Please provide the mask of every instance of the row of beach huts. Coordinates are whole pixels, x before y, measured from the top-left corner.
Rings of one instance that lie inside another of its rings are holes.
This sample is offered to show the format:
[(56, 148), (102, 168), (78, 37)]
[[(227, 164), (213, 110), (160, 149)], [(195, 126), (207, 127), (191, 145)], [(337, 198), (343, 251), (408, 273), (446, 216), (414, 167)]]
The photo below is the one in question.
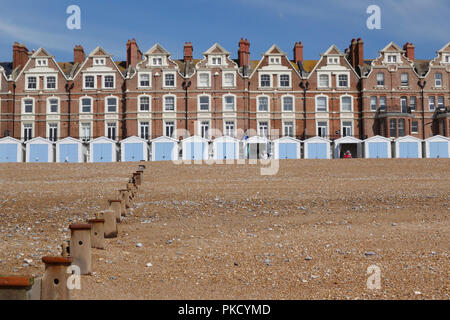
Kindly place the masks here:
[(91, 162), (116, 162), (188, 160), (211, 160), (250, 159), (270, 158), (277, 159), (323, 159), (342, 158), (345, 152), (349, 151), (354, 158), (449, 158), (450, 152), (450, 139), (442, 136), (434, 136), (424, 140), (409, 136), (402, 137), (394, 140), (380, 136), (374, 136), (363, 141), (353, 137), (344, 137), (333, 141), (320, 137), (314, 137), (303, 141), (290, 137), (284, 137), (271, 141), (265, 137), (255, 136), (241, 140), (232, 137), (224, 136), (211, 141), (198, 136), (192, 136), (180, 141), (169, 137), (160, 137), (150, 141), (133, 136), (118, 142), (102, 136), (86, 143), (70, 137), (60, 140), (55, 143), (40, 137), (35, 138), (24, 143), (11, 137), (0, 138), (0, 163), (11, 162), (49, 162), (68, 163)]

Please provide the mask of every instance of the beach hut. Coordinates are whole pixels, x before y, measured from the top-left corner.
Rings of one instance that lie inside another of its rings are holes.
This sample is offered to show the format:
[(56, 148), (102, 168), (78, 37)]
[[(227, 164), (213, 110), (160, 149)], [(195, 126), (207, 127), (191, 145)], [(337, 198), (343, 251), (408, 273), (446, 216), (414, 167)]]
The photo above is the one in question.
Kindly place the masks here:
[(379, 136), (375, 136), (364, 140), (364, 150), (365, 158), (392, 158), (391, 143), (391, 139), (385, 137)]
[(182, 140), (182, 160), (208, 160), (209, 147), (208, 140), (203, 138), (199, 136), (192, 136)]
[(216, 160), (239, 159), (239, 148), (240, 142), (238, 139), (228, 136), (223, 136), (216, 138), (213, 142), (213, 151), (214, 159)]
[(286, 136), (273, 141), (274, 149), (274, 159), (300, 159), (301, 155), (301, 141), (292, 137)]
[(179, 141), (175, 139), (170, 137), (163, 136), (155, 139), (151, 140), (151, 157), (152, 161), (163, 161), (178, 160), (179, 156), (179, 148), (178, 143)]
[(75, 139), (71, 137), (68, 137), (63, 139), (56, 142), (56, 163), (77, 163), (84, 162), (84, 157), (83, 152), (84, 148), (83, 143), (79, 140)]
[(330, 149), (331, 141), (327, 139), (322, 137), (317, 136), (308, 139), (304, 141), (304, 159), (331, 159), (331, 153)]
[(48, 140), (41, 137), (37, 137), (25, 142), (26, 148), (26, 162), (41, 163), (48, 163), (54, 161), (54, 147), (52, 142)]
[(252, 136), (244, 141), (248, 159), (262, 159), (269, 158), (272, 151), (271, 141), (268, 138), (259, 136)]
[(89, 142), (89, 146), (90, 162), (117, 162), (117, 143), (113, 140), (106, 137), (99, 137)]
[(120, 143), (121, 157), (121, 162), (136, 162), (144, 160), (144, 161), (148, 161), (148, 154), (149, 150), (147, 141), (141, 138), (134, 136), (122, 140)]
[(395, 158), (422, 158), (422, 140), (412, 136), (405, 136), (399, 138), (395, 140)]
[(449, 158), (450, 152), (450, 139), (446, 137), (438, 135), (436, 135), (425, 140), (425, 144), (426, 156), (428, 158)]
[(7, 137), (0, 139), (0, 163), (21, 162), (23, 162), (23, 157), (24, 149), (21, 141), (18, 140), (11, 137)]
[(343, 158), (345, 153), (349, 150), (353, 158), (362, 158), (362, 145), (363, 141), (354, 137), (348, 136), (344, 137), (342, 137), (334, 141), (334, 158), (336, 159)]

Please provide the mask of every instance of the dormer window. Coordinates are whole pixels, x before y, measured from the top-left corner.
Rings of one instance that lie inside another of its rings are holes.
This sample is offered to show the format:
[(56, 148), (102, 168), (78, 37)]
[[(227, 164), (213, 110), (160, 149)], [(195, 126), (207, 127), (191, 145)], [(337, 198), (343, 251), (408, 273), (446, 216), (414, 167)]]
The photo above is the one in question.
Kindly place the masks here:
[(94, 66), (104, 66), (106, 63), (106, 59), (104, 58), (94, 58)]
[(48, 66), (48, 60), (46, 59), (36, 59), (36, 66), (40, 67), (44, 67)]
[(152, 65), (155, 66), (161, 66), (163, 64), (163, 60), (162, 57), (154, 57), (156, 58), (152, 58)]
[(280, 64), (280, 57), (270, 57), (269, 62), (270, 60), (270, 64)]
[(446, 64), (450, 63), (450, 54), (444, 54), (442, 59), (443, 63), (447, 63)]
[(397, 63), (397, 55), (387, 55), (387, 62), (390, 63)]
[(339, 64), (339, 58), (337, 57), (328, 57), (327, 60), (327, 64), (331, 64), (335, 65)]
[(211, 58), (212, 65), (221, 65), (222, 63), (222, 58), (220, 57), (212, 57), (212, 60)]

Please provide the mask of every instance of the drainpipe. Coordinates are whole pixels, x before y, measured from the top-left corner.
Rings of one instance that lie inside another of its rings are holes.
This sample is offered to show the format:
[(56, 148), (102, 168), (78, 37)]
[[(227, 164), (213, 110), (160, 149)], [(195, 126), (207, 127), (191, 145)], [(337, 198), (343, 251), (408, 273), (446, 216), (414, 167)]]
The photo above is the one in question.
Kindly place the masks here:
[(186, 134), (188, 131), (188, 89), (191, 85), (191, 81), (183, 81), (182, 86), (185, 91), (185, 126)]
[(359, 105), (360, 109), (360, 139), (363, 140), (364, 140), (364, 104), (363, 87), (364, 89), (363, 82), (363, 78), (360, 78), (359, 85), (359, 95), (360, 101)]
[(426, 84), (426, 80), (420, 79), (418, 82), (418, 84), (421, 89), (422, 110), (422, 139), (425, 139), (425, 121), (424, 104), (425, 106), (424, 99), (424, 88)]
[(307, 139), (306, 138), (307, 131), (306, 127), (307, 123), (306, 118), (306, 97), (307, 91), (309, 88), (309, 81), (302, 80), (302, 82), (300, 82), (300, 86), (303, 90), (303, 106), (304, 120), (303, 118), (304, 125), (303, 140)]
[(68, 95), (68, 137), (72, 136), (71, 135), (71, 91), (74, 87), (74, 83), (71, 83), (70, 87), (68, 83), (66, 83), (65, 88)]
[[(14, 81), (13, 86), (13, 110), (12, 127), (12, 137), (15, 137), (15, 114), (16, 96), (16, 84)], [(20, 133), (19, 135), (19, 141), (20, 139)]]

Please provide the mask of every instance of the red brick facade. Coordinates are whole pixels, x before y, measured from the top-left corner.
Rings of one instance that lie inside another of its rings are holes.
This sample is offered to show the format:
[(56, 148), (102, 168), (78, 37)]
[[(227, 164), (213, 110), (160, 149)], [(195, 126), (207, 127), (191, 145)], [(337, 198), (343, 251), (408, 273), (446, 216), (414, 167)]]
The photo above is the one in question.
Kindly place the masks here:
[(149, 140), (169, 134), (177, 138), (193, 135), (203, 135), (210, 139), (223, 135), (231, 135), (241, 139), (244, 135), (266, 135), (271, 139), (286, 135), (302, 139), (318, 135), (333, 139), (348, 135), (363, 139), (376, 135), (394, 138), (407, 135), (425, 139), (433, 135), (450, 136), (450, 43), (443, 47), (432, 60), (416, 60), (412, 42), (400, 47), (394, 43), (388, 44), (375, 59), (364, 59), (364, 41), (355, 38), (343, 53), (333, 45), (317, 60), (303, 60), (303, 43), (297, 41), (293, 48), (293, 60), (274, 44), (259, 60), (250, 60), (250, 42), (246, 39), (240, 39), (237, 58), (233, 60), (230, 53), (217, 43), (201, 55), (201, 59), (195, 59), (195, 49), (190, 41), (185, 44), (183, 59), (174, 59), (159, 43), (143, 54), (134, 39), (126, 43), (127, 61), (117, 62), (100, 46), (87, 55), (79, 44), (74, 47), (74, 62), (57, 62), (44, 48), (30, 53), (25, 46), (17, 43), (13, 47), (13, 63), (0, 63), (0, 138), (8, 135), (24, 140), (39, 136), (55, 140), (70, 136), (87, 140), (102, 136), (108, 136), (117, 140), (136, 135)]

